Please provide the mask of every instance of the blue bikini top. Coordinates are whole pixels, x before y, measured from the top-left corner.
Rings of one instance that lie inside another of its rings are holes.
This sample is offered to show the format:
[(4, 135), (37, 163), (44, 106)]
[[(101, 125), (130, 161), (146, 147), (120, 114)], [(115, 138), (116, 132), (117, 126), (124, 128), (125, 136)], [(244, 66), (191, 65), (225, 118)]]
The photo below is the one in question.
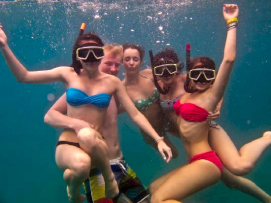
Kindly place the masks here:
[(111, 97), (109, 94), (105, 93), (96, 94), (91, 96), (89, 96), (84, 92), (78, 89), (74, 88), (68, 88), (66, 91), (66, 102), (72, 106), (78, 106), (86, 104), (92, 104), (96, 106), (101, 108), (105, 108), (108, 107), (111, 99)]

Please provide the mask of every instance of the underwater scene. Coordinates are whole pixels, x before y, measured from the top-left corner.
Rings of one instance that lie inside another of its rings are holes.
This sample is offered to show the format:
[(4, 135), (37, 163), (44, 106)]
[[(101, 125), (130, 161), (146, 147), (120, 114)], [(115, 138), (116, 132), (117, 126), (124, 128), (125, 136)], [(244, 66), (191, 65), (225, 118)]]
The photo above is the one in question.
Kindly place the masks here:
[[(269, 48), (271, 47), (271, 0), (239, 0), (234, 1), (216, 0), (144, 0), (94, 0), (90, 1), (82, 0), (68, 0), (64, 1), (54, 0), (0, 0), (0, 23), (7, 36), (10, 48), (25, 67), (30, 71), (45, 70), (64, 65), (68, 67), (71, 63), (72, 48), (82, 23), (86, 22), (86, 31), (94, 31), (101, 37), (105, 44), (110, 43), (123, 44), (127, 42), (141, 45), (146, 49), (142, 69), (151, 65), (147, 51), (151, 50), (155, 53), (166, 47), (171, 47), (177, 52), (180, 59), (185, 62), (185, 52), (186, 44), (191, 44), (191, 56), (208, 56), (213, 59), (218, 67), (222, 60), (227, 30), (227, 26), (222, 14), (222, 6), (226, 3), (236, 3), (239, 7), (236, 60), (223, 99), (223, 104), (218, 122), (226, 131), (238, 149), (245, 144), (262, 136), (265, 131), (271, 130), (271, 56)], [(57, 166), (55, 162), (55, 148), (61, 129), (56, 129), (44, 123), (44, 115), (55, 102), (65, 91), (65, 87), (62, 83), (38, 84), (21, 84), (15, 80), (1, 53), (0, 58), (0, 83), (2, 91), (0, 117), (2, 131), (0, 146), (0, 183), (0, 203), (62, 203), (69, 202), (63, 177), (63, 173)], [(187, 163), (187, 157), (181, 140), (173, 136), (169, 136), (179, 151), (179, 156), (168, 163), (164, 161), (159, 153), (144, 142), (139, 129), (131, 120), (125, 112), (117, 117), (122, 151), (126, 160), (146, 187), (153, 181), (168, 172)], [(202, 203), (234, 203), (241, 202), (252, 203), (260, 201), (253, 197), (234, 189), (227, 188), (220, 180), (219, 182), (187, 198), (182, 202), (189, 203), (197, 202)], [(263, 153), (250, 173), (244, 176), (256, 184), (268, 194), (271, 195), (271, 152), (269, 146)], [(122, 66), (118, 78), (124, 79), (124, 71)]]

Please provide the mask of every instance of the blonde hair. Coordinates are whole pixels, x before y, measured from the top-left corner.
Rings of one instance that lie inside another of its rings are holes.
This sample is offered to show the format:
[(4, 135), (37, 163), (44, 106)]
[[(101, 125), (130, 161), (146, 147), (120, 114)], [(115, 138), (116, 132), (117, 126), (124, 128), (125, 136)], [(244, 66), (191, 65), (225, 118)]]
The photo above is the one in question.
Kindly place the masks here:
[(113, 57), (120, 56), (122, 60), (123, 56), (123, 49), (122, 45), (116, 44), (106, 44), (104, 47), (104, 51), (106, 55), (109, 54), (107, 55), (112, 55)]

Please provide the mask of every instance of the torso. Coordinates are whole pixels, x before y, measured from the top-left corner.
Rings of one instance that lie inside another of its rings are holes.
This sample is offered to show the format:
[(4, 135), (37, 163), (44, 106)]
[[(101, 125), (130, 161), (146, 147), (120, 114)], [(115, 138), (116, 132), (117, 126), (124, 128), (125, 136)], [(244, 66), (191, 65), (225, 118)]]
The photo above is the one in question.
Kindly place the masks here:
[[(209, 124), (208, 120), (199, 122), (194, 122), (188, 121), (183, 118), (182, 117), (175, 114), (175, 117), (180, 130), (181, 134), (188, 157), (191, 157), (197, 154), (204, 153), (202, 152), (210, 151), (211, 149), (208, 142), (208, 136)], [(181, 97), (180, 102), (181, 104), (190, 103), (194, 104), (204, 109), (209, 112), (210, 111), (214, 109), (210, 109), (210, 103), (208, 100), (208, 90), (205, 92), (200, 94), (196, 93), (191, 93), (193, 94), (187, 93), (185, 94)]]
[[(72, 68), (68, 67), (66, 73), (65, 78), (67, 83), (65, 88), (75, 88), (82, 91), (89, 96), (105, 93), (111, 95), (115, 94), (116, 88), (116, 77), (101, 72), (94, 78), (89, 78), (84, 72), (79, 75), (76, 74)], [(83, 120), (91, 124), (94, 128), (96, 130), (102, 135), (103, 125), (105, 121), (105, 117), (107, 108), (102, 108), (89, 103), (90, 104), (85, 104), (77, 106), (72, 106), (68, 104), (67, 107), (67, 116)], [(60, 136), (60, 140), (64, 140), (69, 141), (78, 142), (76, 135), (74, 137), (68, 136), (64, 134)]]
[[(156, 89), (152, 79), (151, 70), (144, 70), (140, 72), (139, 80), (138, 82), (133, 84), (125, 81), (125, 79), (123, 82), (126, 88), (128, 94), (131, 99), (135, 104), (135, 105), (138, 109), (148, 120), (152, 126), (158, 133), (159, 134), (161, 134), (164, 129), (165, 125), (163, 113), (160, 107), (159, 100), (159, 95)], [(144, 102), (146, 104), (140, 105), (140, 104)]]

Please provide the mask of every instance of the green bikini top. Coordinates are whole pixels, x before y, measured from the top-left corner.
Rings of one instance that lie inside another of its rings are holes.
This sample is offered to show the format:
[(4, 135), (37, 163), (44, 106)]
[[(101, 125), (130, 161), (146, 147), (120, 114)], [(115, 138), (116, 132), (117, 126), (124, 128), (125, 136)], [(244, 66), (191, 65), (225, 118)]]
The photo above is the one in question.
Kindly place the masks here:
[(147, 99), (143, 99), (135, 101), (134, 103), (136, 107), (139, 111), (144, 111), (148, 109), (150, 105), (151, 105), (155, 102), (158, 102), (159, 100), (159, 93), (157, 89), (155, 89), (152, 94), (153, 95), (150, 95)]

